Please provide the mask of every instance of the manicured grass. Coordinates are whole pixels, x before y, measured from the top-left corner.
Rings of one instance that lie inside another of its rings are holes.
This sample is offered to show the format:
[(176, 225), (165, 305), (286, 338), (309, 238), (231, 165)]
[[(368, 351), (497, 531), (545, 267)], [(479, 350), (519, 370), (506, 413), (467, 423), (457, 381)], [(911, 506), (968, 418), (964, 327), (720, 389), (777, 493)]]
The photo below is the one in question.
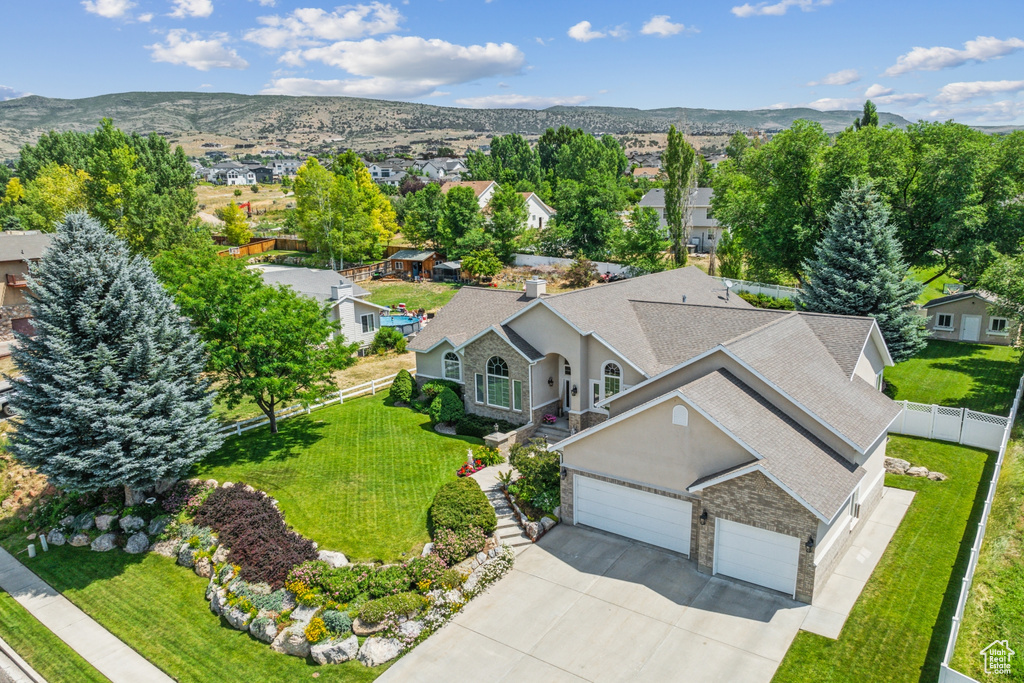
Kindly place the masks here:
[[(944, 289), (944, 284), (960, 284), (957, 279), (947, 274), (943, 274), (933, 280), (926, 285), (916, 300), (918, 304), (924, 304), (932, 300), (946, 295)], [(928, 268), (921, 268), (915, 267), (910, 269), (909, 277), (923, 283), (934, 277), (943, 269), (940, 265)]]
[(435, 312), (447, 304), (457, 292), (460, 285), (446, 283), (426, 282), (415, 283), (411, 282), (387, 282), (363, 281), (358, 284), (371, 292), (368, 300), (375, 304), (389, 306), (396, 308), (399, 303), (404, 303), (408, 309), (415, 310), (422, 308), (428, 312)]
[[(951, 667), (982, 681), (987, 680), (983, 661), (979, 653), (994, 640), (1008, 639), (1013, 649), (1020, 651), (1020, 645), (1024, 643), (1024, 513), (1024, 440), (1012, 441), (1005, 458), (985, 537), (953, 658)], [(1011, 674), (998, 677), (1007, 681), (1024, 681), (1024, 668), (1017, 655), (1012, 661)]]
[(6, 592), (0, 591), (0, 637), (47, 680), (71, 683), (99, 683), (109, 681), (59, 638), (45, 627)]
[(290, 525), (325, 548), (342, 551), (351, 558), (392, 560), (417, 552), (428, 540), (427, 509), (442, 483), (454, 479), (457, 467), (465, 461), (467, 445), (482, 443), (477, 438), (440, 436), (431, 429), (429, 418), (408, 408), (390, 407), (385, 392), (329, 407), (279, 423), (280, 433), (272, 436), (266, 426), (230, 439), (219, 451), (197, 466), (195, 476), (223, 481), (244, 482), (266, 491), (278, 499)]
[[(368, 682), (380, 675), (386, 667), (369, 669), (354, 661), (340, 665), (319, 667), (309, 661), (277, 653), (245, 633), (232, 629), (210, 613), (205, 598), (206, 580), (158, 555), (132, 556), (119, 550), (98, 554), (87, 549), (62, 546), (27, 562), (30, 568), (111, 632), (171, 676), (180, 681), (213, 683), (306, 680), (319, 671), (318, 681)], [(51, 682), (77, 680), (71, 676), (50, 675), (40, 670)]]
[(950, 479), (944, 482), (886, 474), (886, 486), (917, 491), (912, 504), (851, 613), (837, 641), (806, 632), (799, 632), (773, 680), (783, 682), (935, 681), (948, 635), (950, 623), (985, 495), (978, 483), (991, 474), (996, 454), (962, 446), (907, 437), (892, 436), (886, 454), (948, 474)]
[(1024, 367), (1017, 363), (1021, 352), (1011, 347), (982, 345), (933, 340), (915, 357), (885, 370), (885, 379), (888, 386), (886, 393), (896, 400), (907, 400), (920, 403), (969, 408), (973, 410), (1007, 416)]

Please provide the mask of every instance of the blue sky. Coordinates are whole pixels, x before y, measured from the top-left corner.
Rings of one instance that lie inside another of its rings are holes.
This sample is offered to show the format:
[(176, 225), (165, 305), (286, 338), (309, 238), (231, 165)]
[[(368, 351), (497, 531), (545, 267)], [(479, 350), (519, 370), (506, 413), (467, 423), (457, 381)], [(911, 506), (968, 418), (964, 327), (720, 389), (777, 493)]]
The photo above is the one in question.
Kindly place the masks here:
[(0, 68), (0, 100), (26, 93), (72, 98), (133, 90), (346, 95), (469, 107), (580, 104), (649, 108), (676, 106), (740, 109), (803, 105), (823, 109), (858, 109), (867, 95), (882, 109), (913, 119), (955, 119), (972, 124), (1024, 124), (1024, 4), (1019, 0), (985, 0), (978, 2), (839, 0), (733, 0), (620, 2), (560, 0), (404, 0), (343, 5), (306, 0), (53, 0), (4, 3), (4, 32), (7, 58)]

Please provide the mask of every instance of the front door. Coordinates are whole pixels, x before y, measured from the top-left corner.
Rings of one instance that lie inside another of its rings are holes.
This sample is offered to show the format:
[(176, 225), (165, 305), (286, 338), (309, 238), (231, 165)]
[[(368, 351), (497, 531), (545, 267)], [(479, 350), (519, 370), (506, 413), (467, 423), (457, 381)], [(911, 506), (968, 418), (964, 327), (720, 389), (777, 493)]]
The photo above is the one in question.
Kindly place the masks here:
[(961, 329), (960, 340), (977, 342), (980, 338), (980, 334), (982, 317), (977, 315), (961, 315)]

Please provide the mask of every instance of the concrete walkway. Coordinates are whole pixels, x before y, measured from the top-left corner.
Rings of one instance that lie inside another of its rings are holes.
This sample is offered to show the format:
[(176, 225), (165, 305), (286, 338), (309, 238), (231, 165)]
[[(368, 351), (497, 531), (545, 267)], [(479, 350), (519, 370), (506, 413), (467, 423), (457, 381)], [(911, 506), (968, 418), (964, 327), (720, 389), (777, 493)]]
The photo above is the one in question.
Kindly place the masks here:
[(169, 682), (173, 680), (105, 629), (32, 572), (6, 551), (0, 548), (0, 586), (31, 614), (66, 643), (94, 667), (114, 683)]
[(509, 464), (505, 463), (501, 465), (487, 467), (471, 475), (478, 483), (492, 505), (495, 509), (498, 523), (497, 532), (501, 541), (513, 547), (517, 555), (533, 543), (519, 526), (515, 520), (511, 506), (503, 494), (497, 475), (512, 469)]

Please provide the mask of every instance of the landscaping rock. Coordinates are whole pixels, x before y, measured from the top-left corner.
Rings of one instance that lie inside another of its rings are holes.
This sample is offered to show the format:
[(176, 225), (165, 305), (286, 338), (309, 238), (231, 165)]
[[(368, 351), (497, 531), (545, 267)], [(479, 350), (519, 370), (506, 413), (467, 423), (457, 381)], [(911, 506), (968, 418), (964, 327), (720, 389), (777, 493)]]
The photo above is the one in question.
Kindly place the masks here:
[(255, 493), (256, 489), (250, 485), (246, 484), (242, 487), (244, 492), (251, 493)]
[(196, 575), (205, 578), (211, 578), (213, 571), (213, 566), (210, 559), (204, 557), (195, 563), (193, 568)]
[(226, 611), (223, 615), (227, 622), (235, 629), (244, 631), (247, 630), (251, 619), (250, 612), (241, 610), (237, 607), (233, 607)]
[(422, 622), (417, 620), (412, 620), (402, 623), (399, 627), (399, 633), (405, 638), (410, 641), (418, 637), (422, 632), (424, 627)]
[(146, 552), (149, 548), (150, 545), (148, 537), (144, 533), (138, 532), (129, 537), (124, 548), (125, 552), (132, 554), (140, 554)]
[(221, 486), (221, 488), (227, 489), (235, 487), (233, 482), (224, 482)]
[(91, 512), (85, 512), (73, 518), (72, 527), (77, 531), (86, 531), (92, 529), (95, 525), (95, 518)]
[(884, 463), (885, 471), (892, 474), (906, 474), (911, 465), (908, 461), (902, 459), (886, 457)]
[(179, 549), (177, 556), (177, 563), (185, 567), (190, 568), (194, 567), (195, 561), (194, 556), (197, 551), (186, 544)]
[(311, 647), (310, 653), (314, 661), (318, 664), (339, 664), (355, 658), (359, 650), (358, 638), (354, 635), (346, 639), (331, 639), (317, 644)]
[(149, 524), (147, 529), (150, 536), (156, 536), (162, 533), (170, 523), (173, 520), (168, 516), (162, 516), (153, 519)]
[(226, 546), (220, 544), (215, 550), (212, 557), (212, 560), (215, 565), (223, 563), (227, 561), (229, 550)]
[(53, 546), (63, 546), (67, 541), (66, 537), (60, 530), (55, 528), (48, 533), (46, 538), (49, 544)]
[(452, 589), (443, 593), (444, 601), (449, 604), (458, 603), (464, 603), (464, 598), (463, 593), (457, 589)]
[(349, 564), (346, 556), (342, 553), (337, 551), (321, 550), (318, 554), (318, 559), (325, 562), (333, 568), (338, 568), (343, 567)]
[(102, 552), (107, 552), (115, 547), (115, 535), (112, 533), (107, 533), (98, 537), (92, 542), (90, 546), (93, 551)]
[(440, 423), (434, 426), (434, 431), (439, 434), (451, 436), (455, 436), (457, 433), (455, 426), (450, 423)]
[(69, 542), (70, 546), (82, 547), (90, 544), (90, 540), (88, 535), (84, 533), (78, 533), (71, 538)]
[(557, 524), (556, 520), (546, 516), (540, 520), (540, 523), (544, 532), (548, 531), (552, 528)]
[(174, 478), (165, 478), (157, 481), (154, 489), (156, 494), (160, 495), (165, 493), (171, 489), (178, 480)]
[(167, 557), (175, 557), (177, 553), (177, 547), (180, 542), (180, 539), (168, 539), (153, 544), (150, 548), (151, 551), (157, 554)]
[(949, 477), (942, 473), (933, 471), (928, 473), (927, 478), (933, 481), (946, 481)]
[(303, 658), (307, 657), (310, 653), (311, 647), (303, 632), (302, 627), (294, 625), (285, 629), (279, 633), (271, 644), (271, 648), (276, 651), (281, 653)]
[(278, 629), (273, 619), (263, 618), (258, 618), (251, 621), (249, 627), (249, 631), (252, 636), (258, 640), (265, 643), (272, 643), (278, 634)]
[(487, 557), (486, 553), (481, 552), (476, 554), (476, 558), (477, 562), (482, 564), (482, 563), (486, 561)]
[(131, 515), (121, 519), (119, 523), (120, 526), (124, 531), (129, 533), (141, 530), (145, 525), (145, 520), (138, 516)]
[(367, 624), (357, 617), (352, 624), (352, 632), (358, 636), (368, 636), (382, 631), (386, 629), (388, 625), (386, 622), (375, 624)]
[(117, 520), (117, 515), (104, 514), (96, 517), (95, 520), (95, 524), (96, 528), (102, 531), (108, 531), (113, 523)]
[(314, 606), (299, 606), (293, 610), (290, 616), (294, 621), (303, 625), (304, 626), (315, 616), (319, 608)]
[(296, 597), (294, 593), (286, 590), (284, 596), (282, 603), (282, 611), (293, 610), (297, 605)]
[(560, 519), (561, 515), (561, 511), (560, 506), (556, 506), (553, 511), (553, 514), (555, 517)]
[(401, 652), (402, 648), (402, 644), (399, 640), (390, 638), (370, 638), (364, 642), (357, 655), (358, 659), (364, 666), (371, 667), (385, 663), (397, 657)]
[(528, 537), (532, 540), (536, 540), (540, 536), (541, 526), (535, 522), (528, 522), (525, 526), (525, 530)]
[(205, 484), (210, 487), (217, 487), (219, 482), (215, 479), (209, 479), (205, 481)]
[(68, 527), (72, 525), (76, 517), (69, 515), (59, 520), (60, 526), (64, 527)]
[(914, 477), (927, 477), (929, 472), (927, 468), (922, 466), (917, 466), (915, 467), (911, 467), (906, 471), (906, 475)]
[(428, 542), (424, 547), (421, 554), (421, 557), (425, 557), (432, 553), (434, 549), (434, 542)]
[(227, 605), (226, 589), (220, 588), (214, 592), (210, 599), (210, 609), (213, 614), (220, 615), (224, 610)]

